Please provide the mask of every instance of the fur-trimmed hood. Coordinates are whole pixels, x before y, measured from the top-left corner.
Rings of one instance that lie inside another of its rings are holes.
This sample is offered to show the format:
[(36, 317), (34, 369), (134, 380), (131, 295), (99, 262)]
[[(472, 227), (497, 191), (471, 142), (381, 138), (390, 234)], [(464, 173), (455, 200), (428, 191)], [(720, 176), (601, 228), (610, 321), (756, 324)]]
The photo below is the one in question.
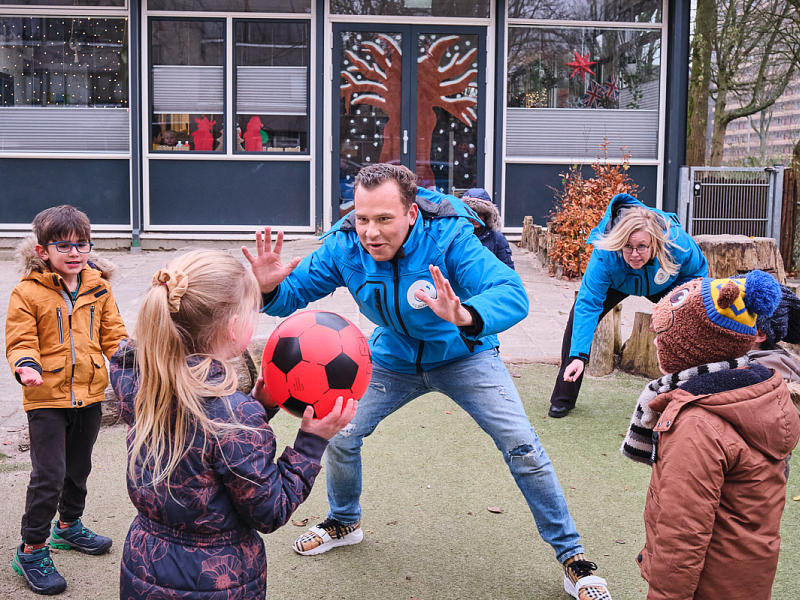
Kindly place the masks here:
[(475, 197), (469, 197), (465, 195), (460, 199), (479, 216), (487, 228), (499, 231), (501, 228), (501, 222), (498, 208), (494, 203)]
[[(50, 270), (46, 262), (39, 257), (35, 250), (37, 243), (37, 239), (32, 236), (28, 236), (19, 243), (15, 250), (14, 256), (17, 263), (17, 268), (22, 278), (27, 278), (32, 272), (44, 272)], [(118, 271), (118, 266), (111, 261), (100, 257), (96, 252), (92, 251), (89, 255), (89, 266), (101, 272), (101, 277), (109, 281), (113, 279)]]

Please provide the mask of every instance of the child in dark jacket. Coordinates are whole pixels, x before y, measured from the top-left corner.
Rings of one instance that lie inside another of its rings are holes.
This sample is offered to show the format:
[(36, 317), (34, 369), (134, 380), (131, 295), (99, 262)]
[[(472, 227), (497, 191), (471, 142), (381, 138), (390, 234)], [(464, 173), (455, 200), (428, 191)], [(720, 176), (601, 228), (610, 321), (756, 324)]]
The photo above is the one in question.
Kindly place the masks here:
[(664, 376), (649, 383), (639, 398), (622, 451), (627, 457), (653, 465), (645, 512), (646, 545), (636, 559), (649, 587), (648, 600), (690, 599), (695, 600), (769, 600), (780, 548), (780, 522), (785, 503), (784, 459), (800, 438), (800, 419), (791, 402), (789, 392), (781, 374), (754, 362), (747, 354), (757, 336), (756, 318), (772, 314), (782, 294), (774, 277), (756, 270), (743, 279), (717, 279), (699, 278), (672, 289), (652, 310), (659, 364)]
[(483, 227), (474, 220), (475, 233), (485, 247), (494, 253), (496, 257), (514, 270), (514, 265), (510, 248), (507, 240), (500, 230), (501, 224), (499, 212), (486, 190), (482, 188), (471, 188), (464, 193), (461, 200), (474, 211), (483, 222)]
[(216, 598), (230, 600), (266, 598), (266, 558), (260, 532), (268, 533), (283, 525), (311, 491), (327, 442), (352, 419), (358, 402), (339, 399), (330, 415), (314, 420), (311, 406), (306, 410), (293, 448), (286, 448), (276, 462), (276, 439), (267, 422), (278, 410), (267, 394), (260, 378), (251, 397), (237, 391), (237, 378), (228, 360), (242, 353), (251, 339), (260, 299), (258, 284), (250, 271), (227, 253), (212, 251), (196, 251), (175, 259), (168, 268), (157, 272), (138, 316), (135, 342), (124, 342), (111, 361), (111, 377), (122, 417), (129, 425), (127, 481), (129, 496), (139, 512), (129, 530), (122, 557), (120, 596), (124, 600), (144, 598)]

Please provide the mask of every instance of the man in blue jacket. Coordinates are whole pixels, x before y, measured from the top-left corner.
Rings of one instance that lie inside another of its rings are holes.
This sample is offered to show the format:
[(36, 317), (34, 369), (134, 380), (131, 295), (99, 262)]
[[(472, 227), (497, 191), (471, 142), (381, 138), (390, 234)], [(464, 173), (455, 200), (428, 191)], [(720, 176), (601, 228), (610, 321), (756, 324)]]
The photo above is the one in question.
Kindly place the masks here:
[(550, 460), (527, 417), (517, 391), (499, 355), (496, 334), (513, 326), (528, 314), (528, 298), (518, 275), (485, 250), (473, 232), (474, 213), (456, 198), (416, 187), (414, 174), (402, 166), (379, 164), (364, 168), (355, 179), (355, 209), (323, 236), (322, 246), (302, 261), (296, 258), (284, 266), (279, 259), (283, 236), (279, 231), (273, 248), (269, 228), (256, 235), (256, 257), (243, 248), (264, 295), (264, 313), (284, 317), (341, 287), (347, 287), (363, 314), (377, 325), (370, 341), (374, 364), (371, 382), (351, 424), (331, 440), (327, 450), (326, 477), (330, 509), (326, 519), (295, 541), (293, 550), (304, 555), (320, 554), (338, 546), (356, 544), (362, 540), (360, 495), (362, 482), (361, 445), (383, 419), (417, 397), (435, 390), (446, 394), (470, 414), (494, 440), (532, 512), (542, 538), (552, 546), (559, 561), (565, 565), (565, 588), (577, 598), (583, 587), (582, 597), (610, 600), (605, 581), (592, 573), (597, 566), (585, 559), (584, 551)]

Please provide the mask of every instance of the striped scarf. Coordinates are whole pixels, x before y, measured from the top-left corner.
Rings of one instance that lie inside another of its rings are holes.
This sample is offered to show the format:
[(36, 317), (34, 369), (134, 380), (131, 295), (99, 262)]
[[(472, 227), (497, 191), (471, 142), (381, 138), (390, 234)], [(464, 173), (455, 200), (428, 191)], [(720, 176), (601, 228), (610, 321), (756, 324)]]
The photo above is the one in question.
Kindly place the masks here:
[(654, 411), (649, 407), (649, 403), (658, 395), (675, 389), (685, 382), (695, 377), (729, 369), (736, 369), (747, 366), (751, 361), (747, 355), (736, 359), (700, 365), (677, 373), (665, 375), (648, 383), (638, 399), (627, 434), (621, 448), (621, 453), (632, 460), (646, 464), (651, 465), (656, 461), (656, 446), (653, 441), (654, 437), (653, 430), (661, 413)]

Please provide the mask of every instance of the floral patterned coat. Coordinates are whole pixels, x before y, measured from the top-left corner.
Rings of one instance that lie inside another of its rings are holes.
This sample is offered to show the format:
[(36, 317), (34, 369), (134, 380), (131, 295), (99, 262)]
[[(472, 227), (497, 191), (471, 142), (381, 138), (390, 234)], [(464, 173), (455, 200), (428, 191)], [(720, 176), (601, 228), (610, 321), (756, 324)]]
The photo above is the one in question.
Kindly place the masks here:
[[(196, 436), (186, 456), (172, 475), (169, 484), (162, 482), (155, 487), (142, 485), (140, 481), (149, 481), (149, 473), (137, 465), (136, 480), (127, 477), (129, 495), (138, 512), (126, 539), (122, 557), (120, 599), (141, 599), (241, 600), (266, 597), (266, 559), (263, 542), (257, 531), (268, 533), (285, 524), (296, 509), (310, 493), (327, 441), (315, 435), (299, 431), (293, 448), (287, 448), (275, 462), (276, 446), (275, 437), (267, 421), (275, 412), (268, 415), (263, 406), (253, 399), (238, 392), (229, 397), (208, 399), (207, 414), (215, 420), (230, 422), (232, 415), (253, 430), (234, 429), (203, 444), (202, 433)], [(138, 371), (135, 365), (135, 351), (129, 342), (123, 342), (110, 364), (111, 381), (119, 402), (120, 414), (129, 425), (134, 425), (134, 401), (138, 385)], [(223, 370), (216, 362), (210, 376), (219, 376)], [(133, 439), (129, 429), (128, 448)]]

